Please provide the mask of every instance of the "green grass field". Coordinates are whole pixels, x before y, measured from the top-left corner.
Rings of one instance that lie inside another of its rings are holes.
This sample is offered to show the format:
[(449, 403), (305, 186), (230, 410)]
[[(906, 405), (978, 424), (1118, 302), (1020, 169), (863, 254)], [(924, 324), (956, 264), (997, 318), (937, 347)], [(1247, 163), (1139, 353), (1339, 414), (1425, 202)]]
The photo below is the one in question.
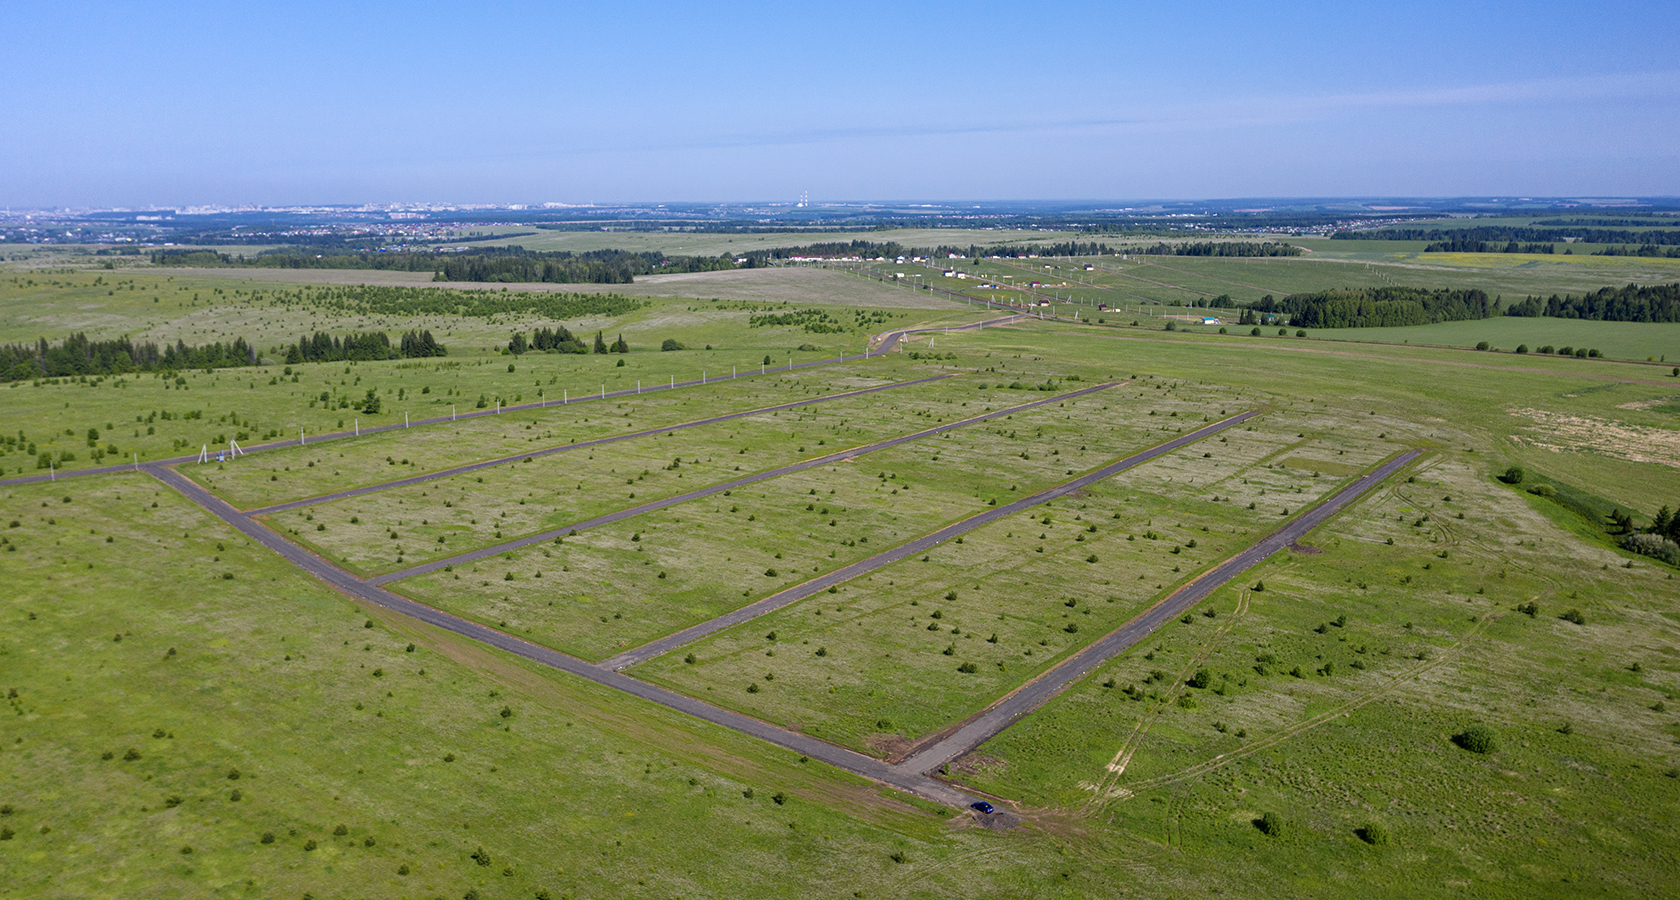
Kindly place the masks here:
[[(891, 358), (747, 377), (638, 399), (564, 406), (301, 447), (181, 470), (245, 509), (540, 448), (946, 372), (948, 380), (575, 451), (271, 516), (279, 531), (356, 571), (387, 571), (798, 460), (1115, 379), (1123, 386), (632, 518), (611, 526), (390, 585), (397, 592), (589, 660), (610, 656), (1243, 409), (1260, 416), (1055, 503), (1007, 519), (631, 669), (629, 675), (885, 758), (981, 709), (1400, 449), (1428, 451), (1413, 467), (952, 765), (947, 776), (1022, 817), (1005, 832), (767, 745), (344, 598), (140, 472), (0, 488), (0, 685), (11, 707), (0, 730), (0, 896), (627, 897), (660, 896), (1669, 896), (1680, 795), (1680, 582), (1673, 567), (1619, 550), (1598, 521), (1523, 488), (1551, 482), (1577, 507), (1628, 509), (1639, 523), (1680, 500), (1680, 392), (1664, 367), (1384, 342), (1166, 331), (1148, 316), (1088, 326), (1046, 322), (924, 337)], [(670, 299), (597, 327), (641, 345), (667, 332), (712, 351), (506, 358), (494, 350), (520, 322), (437, 321), (449, 358), (251, 370), (4, 387), (0, 429), (90, 466), (89, 426), (104, 457), (154, 459), (225, 436), (329, 430), (355, 413), (318, 400), (376, 388), (398, 414), (589, 389), (762, 360), (811, 341), (822, 359), (888, 326), (972, 321), (981, 310), (881, 307), (888, 324), (831, 335), (745, 326), (743, 305)], [(5, 334), (59, 333), (82, 315), (91, 336), (139, 332), (286, 341), (327, 321), (235, 282), (199, 283), (200, 305), (163, 278), (101, 296), (92, 271), (8, 277)], [(1415, 330), (1564, 327), (1572, 337), (1475, 337), (1622, 348), (1611, 355), (1660, 356), (1669, 327), (1504, 319)], [(1257, 278), (1272, 261), (1165, 259), (1194, 291)], [(32, 453), (0, 455), (7, 476), (35, 473)], [(1512, 463), (1533, 473), (1522, 487), (1495, 480)], [(1162, 266), (1137, 266), (1127, 274), (1166, 282)]]

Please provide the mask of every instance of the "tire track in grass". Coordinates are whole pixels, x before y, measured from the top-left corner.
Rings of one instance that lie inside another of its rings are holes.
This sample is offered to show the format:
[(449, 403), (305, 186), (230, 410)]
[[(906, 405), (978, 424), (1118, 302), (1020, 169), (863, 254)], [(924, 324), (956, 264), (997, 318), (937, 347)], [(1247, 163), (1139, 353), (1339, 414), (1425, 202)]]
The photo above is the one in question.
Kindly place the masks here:
[(1120, 779), (1142, 740), (1164, 713), (1183, 693), (1190, 672), (1204, 664), (1219, 642), (1248, 610), (1250, 602), (1250, 591), (1244, 590), (1240, 595), (1236, 609), (1192, 658), (1177, 674), (1173, 692), (1144, 714), (1105, 769), (1104, 777), (1091, 787), (1092, 796), (1081, 808), (1088, 809), (1106, 795)]
[(1439, 655), (1391, 678), (1381, 685), (1331, 709), (1236, 750), (1221, 754), (1177, 772), (1133, 783), (1111, 798), (1100, 798), (1099, 802), (1128, 799), (1144, 791), (1194, 778), (1274, 746), (1313, 728), (1345, 715), (1390, 693), (1407, 683), (1457, 658), (1469, 643), (1502, 617), (1498, 615), (1483, 615), (1472, 629)]

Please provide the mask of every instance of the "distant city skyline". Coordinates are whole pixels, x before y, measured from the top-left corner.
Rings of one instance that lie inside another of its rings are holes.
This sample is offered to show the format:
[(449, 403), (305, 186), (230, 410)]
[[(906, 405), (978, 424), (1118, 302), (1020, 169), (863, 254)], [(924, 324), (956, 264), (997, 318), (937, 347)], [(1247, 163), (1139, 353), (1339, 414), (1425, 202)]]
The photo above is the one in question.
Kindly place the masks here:
[(1680, 24), (1651, 3), (1407, 4), (1254, 4), (1190, 1), (1165, 7), (1091, 3), (798, 6), (750, 3), (719, 7), (634, 2), (614, 5), (294, 4), (283, 11), (193, 3), (20, 3), (10, 7), (0, 46), (12, 73), (6, 126), (0, 130), (0, 204), (17, 208), (669, 202), (862, 201), (902, 198), (992, 199), (1504, 196), (1601, 198), (1680, 195)]

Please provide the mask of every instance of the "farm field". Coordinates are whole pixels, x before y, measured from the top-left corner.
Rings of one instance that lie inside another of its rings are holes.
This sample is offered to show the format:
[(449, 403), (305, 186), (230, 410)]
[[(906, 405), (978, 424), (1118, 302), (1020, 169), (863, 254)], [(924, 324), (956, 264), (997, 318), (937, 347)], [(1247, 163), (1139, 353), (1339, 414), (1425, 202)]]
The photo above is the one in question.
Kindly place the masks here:
[[(666, 298), (588, 328), (630, 337), (630, 355), (500, 354), (510, 332), (539, 324), (535, 315), (431, 316), (448, 358), (292, 365), (0, 387), (0, 430), (74, 456), (57, 483), (0, 484), (1, 690), (16, 690), (0, 745), (0, 895), (813, 896), (1135, 895), (1665, 896), (1679, 875), (1669, 852), (1680, 816), (1680, 583), (1672, 566), (1618, 548), (1602, 513), (1616, 507), (1641, 525), (1680, 500), (1680, 384), (1656, 365), (1386, 343), (1164, 329), (1156, 316), (1088, 324), (1038, 320), (917, 336), (883, 358), (832, 363), (888, 329), (966, 324), (996, 311), (813, 303), (838, 330), (748, 325), (753, 303)], [(896, 761), (1051, 670), (1377, 465), (1411, 449), (1425, 455), (1316, 529), (923, 781), (992, 800), (1006, 817), (983, 819), (826, 760)], [(245, 431), (241, 444), (355, 426), (340, 397), (384, 397), (378, 421), (545, 399), (687, 377), (701, 366), (742, 377), (640, 396), (571, 403), (281, 448), (177, 470), (216, 496), (170, 490), (154, 461)], [(345, 317), (223, 281), (148, 326), (226, 340), (259, 323), (276, 343), (316, 329), (406, 328), (400, 317)], [(1098, 482), (840, 580), (743, 621), (738, 611), (1153, 446), (1250, 410), (1255, 415)], [(92, 273), (37, 275), (44, 310), (139, 323), (166, 282), (99, 297)], [(1193, 294), (1254, 277), (1274, 260), (1167, 259), (1123, 270)], [(1459, 326), (1563, 326), (1657, 346), (1667, 327), (1502, 318)], [(795, 472), (780, 468), (988, 413), (1002, 416)], [(615, 672), (596, 664), (699, 624), (716, 630)], [(504, 463), (340, 499), (291, 503), (504, 457)], [(369, 600), (372, 584), (426, 605), (438, 628)], [(802, 752), (740, 730), (725, 713), (833, 750)], [(139, 453), (140, 472), (78, 476), (97, 448), (106, 463)], [(36, 475), (33, 453), (10, 446), (4, 476)], [(704, 705), (693, 713), (625, 685), (664, 689)], [(758, 479), (657, 509), (647, 504), (747, 477)], [(510, 638), (486, 645), (447, 623), (462, 619)], [(26, 329), (42, 312), (8, 304), (6, 328)], [(645, 352), (666, 334), (712, 351)], [(534, 455), (646, 429), (642, 436)], [(770, 353), (783, 371), (751, 372)], [(558, 650), (574, 668), (536, 662)]]

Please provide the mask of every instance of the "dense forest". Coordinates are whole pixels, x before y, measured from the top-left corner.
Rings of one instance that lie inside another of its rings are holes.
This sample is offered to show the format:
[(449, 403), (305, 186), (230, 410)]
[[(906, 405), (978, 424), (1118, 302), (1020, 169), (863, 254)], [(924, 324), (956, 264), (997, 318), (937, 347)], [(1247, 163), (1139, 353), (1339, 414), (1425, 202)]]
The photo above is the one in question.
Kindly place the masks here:
[(35, 344), (0, 345), (0, 378), (11, 381), (58, 377), (207, 368), (224, 368), (256, 365), (258, 357), (253, 347), (241, 337), (228, 344), (216, 343), (193, 346), (181, 342), (161, 346), (150, 342), (135, 344), (126, 337), (107, 341), (90, 341), (84, 333), (75, 333), (56, 345), (42, 338)]
[(1480, 290), (1442, 289), (1438, 290), (1398, 287), (1343, 289), (1291, 295), (1280, 301), (1267, 297), (1248, 307), (1258, 313), (1288, 315), (1292, 327), (1318, 328), (1378, 327), (1429, 324), (1440, 322), (1488, 318), (1498, 314), (1498, 304)]
[(352, 360), (358, 361), (441, 356), (447, 355), (446, 347), (436, 342), (430, 331), (410, 331), (403, 336), (399, 345), (394, 347), (384, 331), (353, 333), (338, 339), (325, 332), (318, 332), (312, 337), (304, 337), (287, 349), (286, 362), (291, 365), (306, 362)]
[(1393, 228), (1378, 230), (1335, 232), (1330, 238), (1340, 240), (1405, 240), (1439, 242), (1479, 241), (1504, 245), (1511, 242), (1556, 243), (1572, 240), (1586, 243), (1680, 245), (1680, 228), (1631, 231), (1583, 227), (1555, 227), (1477, 226), (1459, 229)]
[(1544, 301), (1532, 296), (1510, 305), (1504, 312), (1508, 316), (1573, 318), (1606, 321), (1645, 322), (1680, 322), (1680, 283), (1665, 285), (1645, 286), (1631, 284), (1621, 288), (1605, 288), (1579, 297), (1554, 295)]
[(1209, 242), (1167, 244), (1159, 243), (1151, 247), (1137, 248), (1128, 248), (1124, 251), (1132, 254), (1204, 257), (1292, 257), (1301, 255), (1302, 251), (1299, 247), (1279, 242)]

